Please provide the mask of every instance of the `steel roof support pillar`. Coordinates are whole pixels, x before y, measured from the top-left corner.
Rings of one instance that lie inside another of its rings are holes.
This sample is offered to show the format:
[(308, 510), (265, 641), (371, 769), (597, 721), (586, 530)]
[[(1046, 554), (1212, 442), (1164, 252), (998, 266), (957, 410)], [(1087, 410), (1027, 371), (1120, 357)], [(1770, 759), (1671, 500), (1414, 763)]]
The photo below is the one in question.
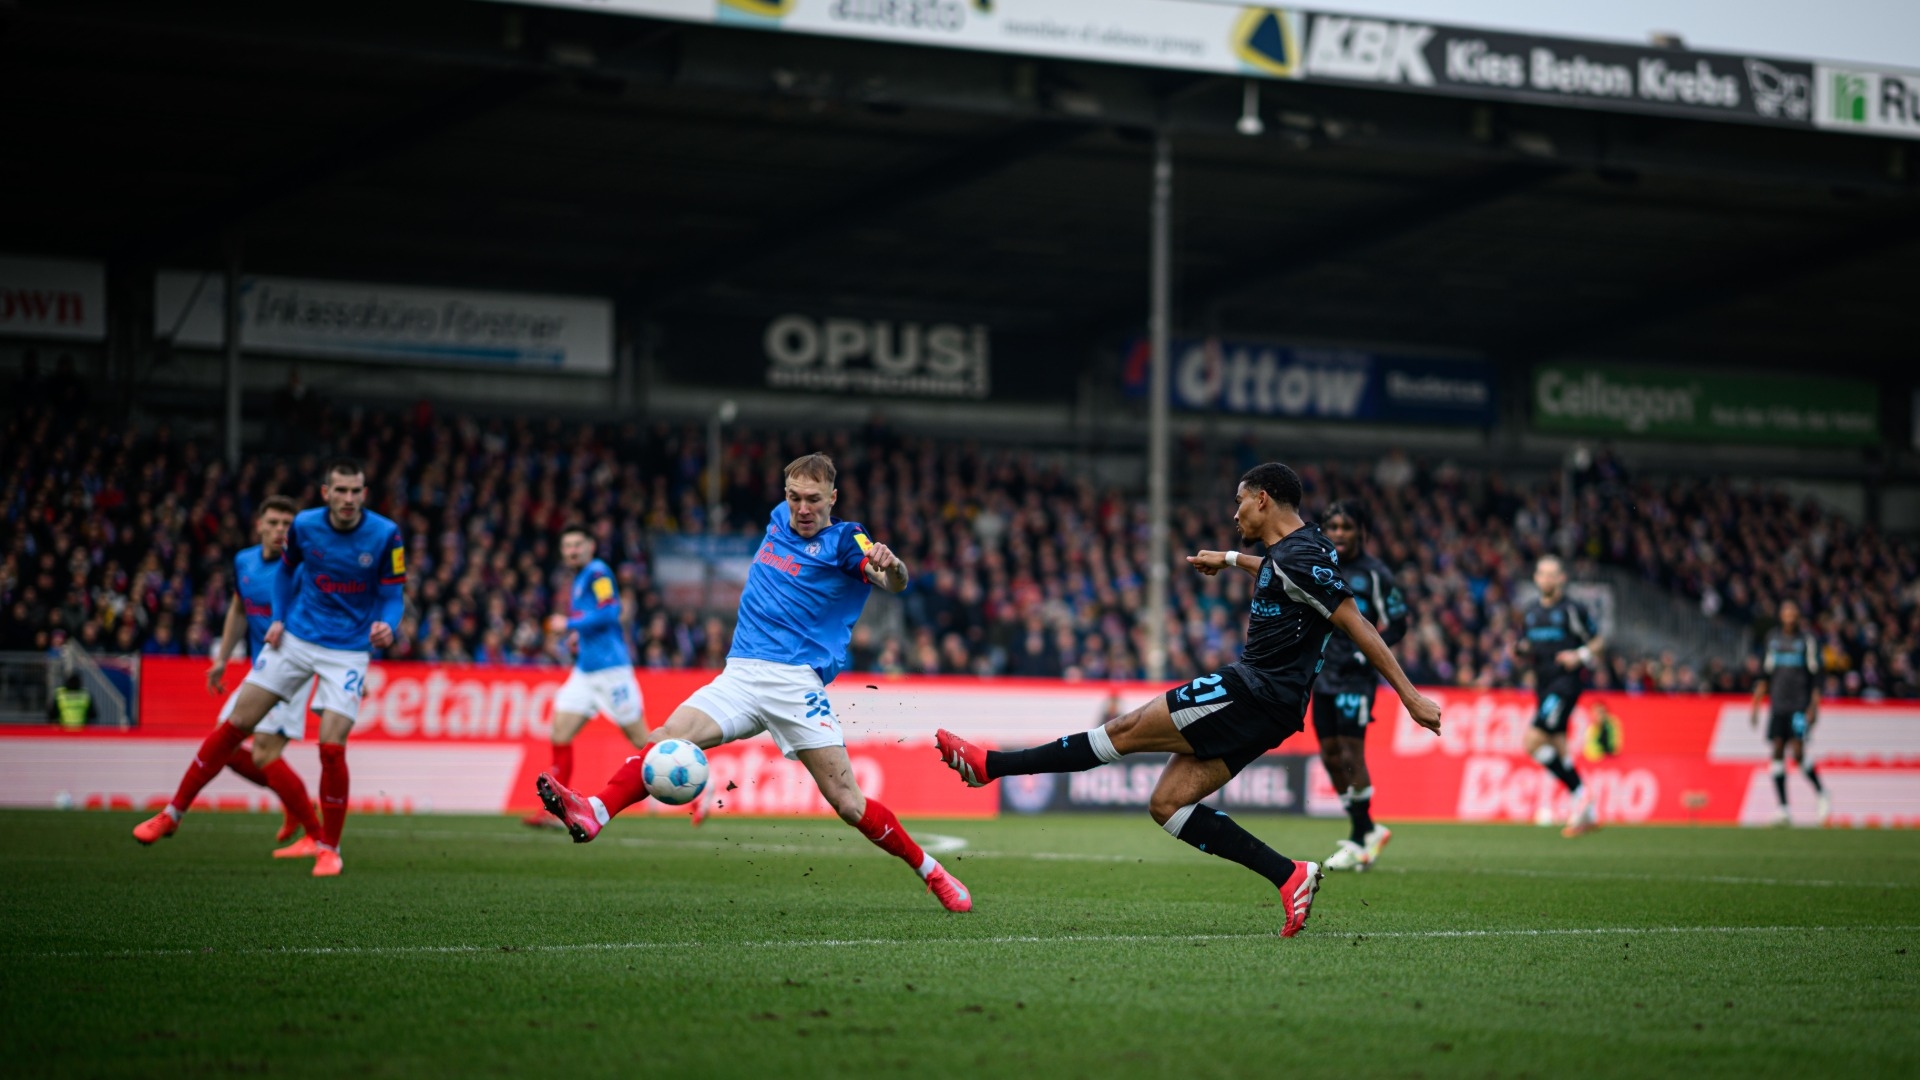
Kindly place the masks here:
[(224, 329), (223, 338), (225, 359), (224, 372), (225, 396), (224, 430), (225, 442), (225, 460), (230, 471), (238, 470), (242, 453), (241, 427), (242, 419), (241, 394), (242, 390), (241, 361), (240, 283), (242, 272), (242, 243), (238, 233), (230, 233), (225, 239), (225, 265), (223, 308)]
[(1150, 260), (1150, 392), (1148, 474), (1150, 522), (1147, 591), (1146, 677), (1157, 682), (1167, 678), (1168, 645), (1167, 632), (1170, 561), (1169, 526), (1169, 436), (1171, 261), (1170, 223), (1173, 164), (1170, 140), (1164, 128), (1156, 134), (1152, 184)]

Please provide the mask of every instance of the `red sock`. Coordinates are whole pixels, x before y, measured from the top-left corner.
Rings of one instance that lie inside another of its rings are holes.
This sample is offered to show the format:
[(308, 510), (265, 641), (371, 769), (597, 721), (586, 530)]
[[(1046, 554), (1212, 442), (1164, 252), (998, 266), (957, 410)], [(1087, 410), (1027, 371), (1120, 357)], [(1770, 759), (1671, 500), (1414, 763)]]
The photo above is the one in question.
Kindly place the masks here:
[(227, 767), (229, 756), (248, 735), (223, 720), (207, 737), (196, 752), (195, 757), (182, 779), (171, 804), (176, 812), (183, 814), (189, 809), (195, 797), (221, 770)]
[(552, 760), (550, 773), (561, 785), (570, 787), (574, 761), (574, 748), (570, 743), (564, 745), (556, 744), (552, 746)]
[(345, 745), (322, 743), (319, 748), (322, 767), (319, 789), (321, 810), (324, 816), (319, 842), (325, 846), (337, 850), (346, 814), (350, 784)]
[(876, 800), (868, 797), (865, 810), (857, 826), (860, 832), (884, 851), (901, 859), (919, 872), (926, 861), (925, 853), (906, 831), (892, 811)]
[(639, 755), (629, 758), (613, 776), (598, 796), (610, 817), (615, 816), (628, 807), (646, 798), (648, 794), (644, 779), (644, 762), (656, 744), (650, 743), (644, 747)]
[(254, 762), (251, 750), (243, 747), (237, 747), (229, 755), (225, 763), (226, 767), (242, 777), (262, 787), (270, 787), (267, 775)]
[(309, 796), (302, 780), (283, 759), (276, 759), (263, 770), (267, 783), (281, 800), (288, 815), (304, 829), (306, 837), (317, 841), (322, 834), (322, 829)]

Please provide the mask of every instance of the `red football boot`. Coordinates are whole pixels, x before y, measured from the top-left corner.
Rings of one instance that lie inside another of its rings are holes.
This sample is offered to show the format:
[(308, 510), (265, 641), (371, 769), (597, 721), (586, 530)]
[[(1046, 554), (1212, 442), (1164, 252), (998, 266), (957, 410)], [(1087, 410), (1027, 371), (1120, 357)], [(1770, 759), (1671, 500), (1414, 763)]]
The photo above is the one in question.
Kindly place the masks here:
[(1314, 897), (1318, 890), (1323, 876), (1318, 863), (1308, 861), (1296, 862), (1296, 868), (1280, 891), (1281, 904), (1286, 913), (1285, 922), (1280, 933), (1282, 937), (1291, 938), (1303, 928), (1309, 916)]
[(585, 843), (595, 838), (602, 827), (591, 804), (584, 797), (562, 784), (547, 773), (541, 773), (536, 780), (537, 792), (548, 811), (563, 823), (576, 843)]
[(944, 763), (957, 772), (970, 787), (981, 787), (990, 781), (986, 773), (985, 751), (944, 729), (939, 729), (936, 734), (936, 746)]
[(275, 849), (272, 853), (272, 857), (278, 859), (317, 857), (321, 850), (315, 840), (308, 836), (303, 836), (287, 846)]
[(135, 827), (133, 833), (134, 838), (144, 845), (150, 845), (161, 839), (169, 837), (177, 831), (179, 821), (164, 809), (153, 817)]
[(947, 910), (958, 913), (971, 911), (972, 904), (970, 892), (961, 882), (943, 867), (936, 867), (926, 880), (929, 891), (933, 893)]

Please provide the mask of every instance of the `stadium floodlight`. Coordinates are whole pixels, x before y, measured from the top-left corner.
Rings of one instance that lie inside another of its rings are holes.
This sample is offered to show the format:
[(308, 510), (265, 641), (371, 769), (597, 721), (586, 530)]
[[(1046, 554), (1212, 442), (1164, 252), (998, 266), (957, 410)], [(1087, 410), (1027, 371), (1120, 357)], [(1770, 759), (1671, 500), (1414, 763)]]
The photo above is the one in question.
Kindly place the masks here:
[(1264, 124), (1259, 115), (1259, 90), (1256, 80), (1249, 79), (1244, 82), (1243, 93), (1242, 113), (1236, 124), (1236, 130), (1242, 135), (1251, 137), (1263, 134)]

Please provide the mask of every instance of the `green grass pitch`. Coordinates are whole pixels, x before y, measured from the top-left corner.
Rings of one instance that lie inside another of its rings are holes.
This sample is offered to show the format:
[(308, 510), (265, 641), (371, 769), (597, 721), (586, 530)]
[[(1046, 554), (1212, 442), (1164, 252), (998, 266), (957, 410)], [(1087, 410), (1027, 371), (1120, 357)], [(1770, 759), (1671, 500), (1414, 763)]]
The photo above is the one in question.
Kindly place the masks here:
[[(1374, 873), (1329, 877), (1305, 933), (1283, 942), (1273, 892), (1244, 870), (1189, 850), (1139, 816), (908, 822), (975, 891), (975, 913), (947, 915), (905, 869), (835, 822), (720, 820), (693, 831), (682, 818), (622, 820), (588, 847), (499, 818), (357, 816), (348, 823), (345, 876), (327, 882), (267, 856), (276, 818), (200, 813), (150, 851), (129, 838), (130, 814), (0, 813), (0, 1049), (9, 1075), (167, 1076), (207, 1074), (568, 1077), (845, 1076), (1705, 1076), (1920, 1075), (1920, 836), (1907, 832), (1615, 828), (1573, 842), (1531, 827), (1404, 825)], [(1324, 856), (1344, 826), (1301, 819), (1247, 817), (1252, 829), (1291, 855)]]

